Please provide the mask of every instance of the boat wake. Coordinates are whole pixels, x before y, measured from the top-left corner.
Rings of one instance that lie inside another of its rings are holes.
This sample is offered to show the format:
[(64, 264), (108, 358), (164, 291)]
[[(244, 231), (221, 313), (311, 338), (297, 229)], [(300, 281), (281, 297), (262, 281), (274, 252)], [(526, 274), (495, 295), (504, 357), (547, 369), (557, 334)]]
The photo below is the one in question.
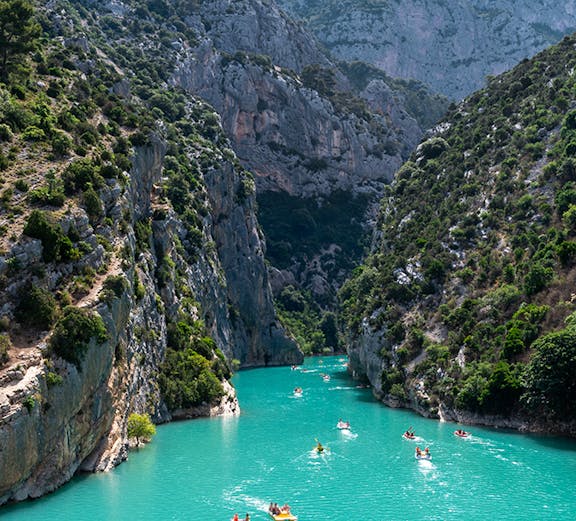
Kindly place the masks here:
[(339, 429), (342, 435), (342, 437), (346, 439), (347, 440), (352, 440), (357, 438), (358, 436), (358, 434), (351, 431), (352, 430), (346, 429)]
[(246, 494), (240, 492), (244, 489), (246, 485), (254, 483), (254, 480), (247, 480), (236, 486), (222, 492), (222, 497), (225, 504), (235, 507), (235, 510), (250, 510), (267, 511), (269, 506), (269, 502), (262, 498), (256, 497)]

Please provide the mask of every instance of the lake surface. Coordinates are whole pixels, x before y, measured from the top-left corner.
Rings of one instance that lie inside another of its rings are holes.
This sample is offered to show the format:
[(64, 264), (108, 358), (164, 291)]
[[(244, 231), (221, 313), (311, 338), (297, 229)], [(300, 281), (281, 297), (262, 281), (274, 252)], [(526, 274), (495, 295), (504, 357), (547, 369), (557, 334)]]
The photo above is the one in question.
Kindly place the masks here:
[[(472, 436), (464, 440), (453, 435), (456, 426), (422, 418), (408, 411), (388, 409), (373, 399), (369, 390), (359, 388), (347, 375), (342, 357), (308, 359), (298, 371), (285, 367), (240, 371), (234, 378), (243, 413), (237, 418), (202, 419), (160, 426), (152, 443), (131, 455), (128, 460), (110, 473), (80, 476), (54, 493), (36, 501), (0, 508), (1, 521), (85, 521), (168, 520), (229, 521), (236, 511), (242, 518), (249, 511), (252, 521), (266, 520), (269, 501), (288, 502), (300, 521), (476, 520), (576, 520), (576, 444), (572, 441), (469, 427)], [(415, 445), (431, 447), (432, 461), (417, 461), (414, 456)], [(411, 425), (419, 438), (410, 442), (400, 436)], [(339, 417), (351, 422), (351, 431), (339, 431), (336, 426)], [(317, 438), (328, 450), (319, 456), (314, 450)], [(295, 397), (293, 391), (299, 385), (303, 390), (302, 397)], [(321, 374), (330, 374), (330, 381), (324, 381)]]

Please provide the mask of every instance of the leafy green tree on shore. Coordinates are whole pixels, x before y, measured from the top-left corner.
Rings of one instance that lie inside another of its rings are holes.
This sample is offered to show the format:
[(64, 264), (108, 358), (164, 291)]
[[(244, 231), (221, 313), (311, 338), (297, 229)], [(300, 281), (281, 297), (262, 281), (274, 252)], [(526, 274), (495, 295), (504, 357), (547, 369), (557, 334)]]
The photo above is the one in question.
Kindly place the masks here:
[(33, 4), (28, 0), (0, 0), (0, 80), (6, 82), (11, 68), (18, 61), (16, 57), (28, 52), (34, 48), (35, 42), (40, 33), (40, 27), (34, 18), (35, 12)]
[(147, 414), (132, 413), (128, 418), (127, 429), (128, 438), (136, 438), (138, 446), (140, 444), (140, 440), (150, 441), (151, 437), (155, 435), (156, 430), (154, 425)]

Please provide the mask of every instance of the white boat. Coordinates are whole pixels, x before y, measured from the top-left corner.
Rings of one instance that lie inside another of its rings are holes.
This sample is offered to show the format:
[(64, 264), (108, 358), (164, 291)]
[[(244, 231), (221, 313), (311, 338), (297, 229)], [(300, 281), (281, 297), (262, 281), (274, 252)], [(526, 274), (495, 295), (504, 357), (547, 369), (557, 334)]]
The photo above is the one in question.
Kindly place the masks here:
[(350, 428), (350, 422), (339, 421), (337, 424), (337, 428), (341, 430), (349, 430)]

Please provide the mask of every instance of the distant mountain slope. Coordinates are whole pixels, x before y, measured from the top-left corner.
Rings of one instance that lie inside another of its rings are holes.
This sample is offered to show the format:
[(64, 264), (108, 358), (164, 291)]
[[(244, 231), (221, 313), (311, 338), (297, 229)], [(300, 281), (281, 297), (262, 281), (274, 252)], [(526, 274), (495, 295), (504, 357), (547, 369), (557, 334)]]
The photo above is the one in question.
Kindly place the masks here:
[(486, 76), (501, 73), (523, 59), (560, 40), (563, 36), (576, 30), (576, 4), (572, 1), (566, 2), (525, 0), (492, 2), (484, 0), (462, 0), (447, 2), (436, 0), (412, 0), (400, 2), (363, 0), (278, 0), (283, 7), (305, 21), (310, 29), (333, 55), (343, 60), (362, 60), (373, 64), (395, 77), (418, 79), (447, 96), (458, 99), (483, 86)]
[(376, 248), (342, 290), (343, 314), (348, 325), (351, 365), (357, 375), (367, 377), (379, 395), (390, 404), (407, 405), (429, 415), (576, 434), (576, 328), (575, 300), (576, 256), (576, 37), (566, 37), (561, 43), (499, 77), (456, 107), (399, 171), (387, 197), (383, 200)]

